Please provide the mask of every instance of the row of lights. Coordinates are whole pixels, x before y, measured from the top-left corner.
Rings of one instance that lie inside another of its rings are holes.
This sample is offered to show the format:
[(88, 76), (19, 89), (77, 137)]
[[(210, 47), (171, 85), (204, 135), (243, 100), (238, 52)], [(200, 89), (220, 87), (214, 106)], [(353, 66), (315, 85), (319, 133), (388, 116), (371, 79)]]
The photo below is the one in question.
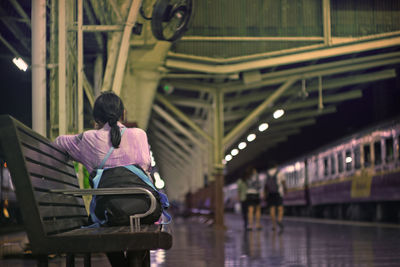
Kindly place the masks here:
[[(228, 162), (233, 159), (233, 157), (239, 154), (239, 151), (244, 149), (247, 147), (247, 143), (244, 141), (239, 143), (238, 148), (235, 148), (231, 150), (230, 154), (227, 154), (225, 157), (225, 161)], [(284, 114), (284, 110), (282, 109), (277, 109), (273, 114), (274, 119), (277, 119), (283, 116)], [(263, 132), (269, 128), (269, 127), (268, 123), (263, 123), (259, 125), (258, 130), (261, 132)], [(246, 137), (247, 142), (251, 142), (255, 140), (256, 138), (256, 134), (252, 133)]]
[[(165, 187), (165, 183), (158, 172), (154, 172), (153, 175), (155, 182), (154, 184), (157, 189), (163, 189)], [(152, 151), (150, 150), (151, 163), (151, 167), (155, 167), (156, 165), (156, 164)]]

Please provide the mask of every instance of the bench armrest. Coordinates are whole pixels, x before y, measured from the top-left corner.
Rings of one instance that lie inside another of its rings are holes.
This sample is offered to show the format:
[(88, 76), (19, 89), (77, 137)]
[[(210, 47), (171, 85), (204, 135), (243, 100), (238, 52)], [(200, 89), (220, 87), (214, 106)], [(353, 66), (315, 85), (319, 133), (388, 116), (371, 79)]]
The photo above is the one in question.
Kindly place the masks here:
[(141, 194), (145, 194), (149, 196), (150, 200), (150, 207), (145, 213), (132, 215), (130, 217), (130, 223), (131, 231), (132, 233), (134, 228), (136, 231), (140, 231), (140, 218), (146, 217), (148, 215), (154, 212), (156, 208), (156, 199), (150, 190), (144, 188), (136, 187), (128, 187), (124, 188), (109, 188), (87, 189), (72, 189), (74, 190), (67, 189), (53, 189), (49, 191), (56, 193), (60, 193), (68, 195), (80, 196), (87, 195), (124, 195)]

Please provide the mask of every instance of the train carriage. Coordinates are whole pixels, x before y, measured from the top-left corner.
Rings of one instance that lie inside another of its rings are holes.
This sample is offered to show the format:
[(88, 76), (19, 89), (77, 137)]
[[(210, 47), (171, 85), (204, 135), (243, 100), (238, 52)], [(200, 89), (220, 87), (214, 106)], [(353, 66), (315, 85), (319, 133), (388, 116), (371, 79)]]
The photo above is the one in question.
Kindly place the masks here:
[[(400, 139), (400, 118), (398, 118), (366, 129), (344, 138), (280, 165), (280, 175), (284, 175), (288, 190), (284, 197), (284, 204), (288, 214), (299, 215), (308, 215), (318, 217), (357, 220), (382, 221), (400, 222), (400, 155), (399, 151)], [(234, 194), (231, 186), (229, 194)], [(264, 175), (267, 170), (259, 172)], [(265, 175), (262, 177), (264, 185)]]

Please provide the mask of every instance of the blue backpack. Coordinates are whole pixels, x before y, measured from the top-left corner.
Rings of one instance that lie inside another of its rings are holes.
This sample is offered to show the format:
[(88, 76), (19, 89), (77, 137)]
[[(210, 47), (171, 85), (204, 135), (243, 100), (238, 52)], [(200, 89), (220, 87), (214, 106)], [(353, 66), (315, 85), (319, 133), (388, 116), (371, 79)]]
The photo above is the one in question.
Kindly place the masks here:
[[(157, 201), (156, 210), (151, 214), (141, 219), (141, 223), (147, 224), (151, 224), (159, 220), (162, 213), (168, 221), (161, 224), (168, 224), (173, 218), (165, 211), (169, 206), (169, 202), (166, 195), (158, 191), (145, 173), (140, 167), (133, 165), (122, 166), (106, 169), (102, 169), (105, 163), (115, 148), (112, 146), (96, 171), (95, 177), (91, 180), (93, 188), (137, 187), (145, 188), (152, 192)], [(114, 225), (129, 225), (129, 216), (131, 215), (143, 213), (149, 209), (150, 203), (148, 196), (140, 194), (134, 195), (93, 195), (90, 205), (90, 217), (93, 223), (92, 227), (97, 227), (103, 225), (113, 226)], [(121, 129), (121, 136), (122, 136), (126, 128)]]

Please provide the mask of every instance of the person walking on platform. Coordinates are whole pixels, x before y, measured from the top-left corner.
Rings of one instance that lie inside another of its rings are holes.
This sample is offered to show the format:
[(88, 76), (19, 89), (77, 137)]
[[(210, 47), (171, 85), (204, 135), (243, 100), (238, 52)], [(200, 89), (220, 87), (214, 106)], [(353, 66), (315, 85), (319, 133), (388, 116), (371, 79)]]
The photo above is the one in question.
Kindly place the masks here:
[(242, 178), (239, 178), (237, 182), (238, 194), (238, 198), (240, 202), (241, 206), (241, 211), (245, 230), (247, 229), (248, 225), (248, 209), (246, 200), (247, 188), (247, 184), (245, 179), (241, 177)]
[(248, 209), (248, 226), (247, 230), (252, 230), (254, 221), (254, 213), (255, 215), (255, 225), (257, 230), (261, 229), (260, 219), (261, 217), (261, 204), (260, 193), (261, 185), (259, 179), (258, 173), (254, 167), (251, 167), (246, 170), (245, 177), (246, 182), (247, 186), (246, 197), (246, 201)]
[[(270, 214), (273, 226), (272, 229), (275, 232), (277, 224), (282, 232), (284, 227), (282, 222), (284, 213), (283, 201), (283, 197), (286, 191), (286, 183), (284, 177), (281, 175), (279, 175), (279, 170), (276, 165), (275, 170), (273, 169), (267, 172), (267, 177), (266, 182), (264, 188), (264, 195), (266, 199), (267, 204), (269, 207)], [(278, 218), (276, 218), (276, 209), (278, 209)]]

